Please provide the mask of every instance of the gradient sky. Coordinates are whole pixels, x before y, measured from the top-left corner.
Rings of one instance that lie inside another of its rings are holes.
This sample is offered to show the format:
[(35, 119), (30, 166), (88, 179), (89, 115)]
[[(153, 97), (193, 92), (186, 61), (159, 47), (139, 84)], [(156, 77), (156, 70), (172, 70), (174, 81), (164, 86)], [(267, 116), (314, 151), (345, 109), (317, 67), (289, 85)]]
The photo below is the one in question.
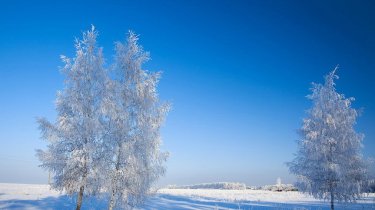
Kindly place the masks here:
[(54, 101), (57, 91), (63, 88), (63, 75), (59, 73), (58, 66), (64, 65), (58, 57), (62, 54), (72, 57), (74, 53), (73, 40), (94, 24), (99, 31), (99, 41), (109, 64), (113, 54), (114, 42), (125, 38), (126, 33), (130, 28), (140, 35), (140, 44), (151, 53), (152, 60), (144, 67), (152, 71), (163, 70), (163, 77), (159, 86), (160, 98), (173, 102), (173, 107), (162, 130), (163, 138), (163, 149), (170, 152), (166, 175), (158, 185), (226, 181), (244, 182), (250, 185), (273, 184), (279, 176), (285, 182), (293, 182), (294, 177), (289, 174), (285, 163), (291, 160), (296, 149), (297, 131), (311, 103), (306, 98), (312, 82), (323, 82), (323, 76), (340, 63), (337, 90), (347, 96), (357, 98), (352, 107), (363, 109), (363, 115), (358, 119), (357, 130), (365, 134), (363, 151), (365, 156), (375, 156), (375, 5), (375, 1), (309, 1), (305, 0), (291, 1), (145, 1), (72, 1), (20, 2), (8, 0), (0, 2), (0, 182), (33, 183), (47, 183), (47, 174), (38, 167), (39, 163), (35, 156), (35, 149), (45, 147), (46, 143), (40, 137), (35, 118), (44, 116), (51, 120), (55, 119)]

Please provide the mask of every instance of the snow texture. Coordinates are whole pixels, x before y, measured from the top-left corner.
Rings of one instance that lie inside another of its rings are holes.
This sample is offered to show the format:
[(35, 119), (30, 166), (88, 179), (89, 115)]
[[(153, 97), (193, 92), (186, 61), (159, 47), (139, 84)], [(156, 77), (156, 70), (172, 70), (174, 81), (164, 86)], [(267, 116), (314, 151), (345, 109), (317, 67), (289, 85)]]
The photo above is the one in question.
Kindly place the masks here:
[[(150, 210), (154, 209), (173, 210), (196, 209), (253, 209), (287, 209), (294, 210), (298, 209), (302, 210), (325, 210), (329, 209), (328, 203), (313, 198), (313, 197), (297, 192), (277, 192), (258, 190), (227, 190), (205, 189), (160, 189), (157, 193), (147, 199), (145, 204), (137, 209), (145, 209)], [(75, 199), (57, 191), (53, 190), (47, 185), (15, 184), (10, 184), (0, 183), (0, 209), (23, 210), (56, 210), (73, 209), (75, 206)], [(366, 194), (365, 197), (353, 204), (337, 204), (336, 209), (346, 210), (375, 209), (375, 193), (370, 194)], [(108, 205), (106, 200), (98, 200), (87, 196), (85, 201), (82, 206), (82, 210), (101, 209), (106, 209)]]

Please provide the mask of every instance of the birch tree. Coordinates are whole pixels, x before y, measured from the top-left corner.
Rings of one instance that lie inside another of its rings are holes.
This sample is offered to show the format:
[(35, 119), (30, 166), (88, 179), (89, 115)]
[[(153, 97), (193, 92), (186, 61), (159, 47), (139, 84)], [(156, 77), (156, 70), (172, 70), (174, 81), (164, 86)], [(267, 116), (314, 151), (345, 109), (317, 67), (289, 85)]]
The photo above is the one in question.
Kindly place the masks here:
[(56, 104), (57, 116), (56, 121), (51, 123), (45, 119), (39, 119), (38, 122), (43, 138), (48, 141), (48, 145), (46, 149), (37, 151), (37, 155), (42, 163), (41, 166), (52, 173), (53, 179), (51, 184), (54, 189), (67, 192), (69, 194), (78, 194), (76, 210), (81, 209), (83, 196), (97, 193), (100, 188), (100, 183), (98, 174), (101, 162), (101, 154), (97, 147), (100, 145), (100, 139), (102, 127), (101, 123), (102, 117), (103, 99), (105, 92), (106, 75), (103, 66), (103, 60), (102, 49), (97, 47), (97, 31), (93, 28), (89, 31), (83, 33), (83, 39), (75, 41), (76, 55), (72, 60), (62, 55), (62, 59), (65, 65), (61, 70), (65, 76), (64, 89), (57, 94)]
[(308, 115), (303, 121), (303, 125), (300, 131), (300, 139), (298, 142), (298, 151), (293, 161), (288, 164), (291, 172), (297, 176), (297, 185), (299, 189), (312, 195), (316, 198), (330, 200), (332, 210), (334, 209), (334, 201), (353, 202), (361, 196), (367, 182), (367, 165), (362, 156), (361, 152), (363, 135), (355, 131), (354, 126), (359, 113), (350, 106), (355, 98), (347, 98), (342, 94), (337, 93), (335, 86), (335, 79), (338, 79), (336, 67), (333, 71), (326, 75), (324, 84), (313, 84), (312, 93), (307, 97), (313, 102), (313, 107), (308, 111)]
[(152, 185), (165, 171), (163, 164), (168, 154), (160, 151), (161, 138), (160, 137), (160, 128), (169, 109), (169, 104), (160, 102), (157, 92), (157, 86), (160, 76), (160, 72), (150, 72), (142, 69), (142, 65), (149, 60), (149, 53), (144, 51), (137, 43), (138, 37), (132, 32), (130, 32), (125, 43), (117, 43), (114, 70), (114, 79), (110, 84), (109, 88), (111, 96), (106, 103), (106, 113), (108, 117), (104, 144), (107, 151), (106, 154), (114, 154), (108, 157), (110, 169), (107, 172), (107, 181), (106, 188), (110, 195), (109, 209), (116, 207), (130, 209), (142, 203), (146, 197)]

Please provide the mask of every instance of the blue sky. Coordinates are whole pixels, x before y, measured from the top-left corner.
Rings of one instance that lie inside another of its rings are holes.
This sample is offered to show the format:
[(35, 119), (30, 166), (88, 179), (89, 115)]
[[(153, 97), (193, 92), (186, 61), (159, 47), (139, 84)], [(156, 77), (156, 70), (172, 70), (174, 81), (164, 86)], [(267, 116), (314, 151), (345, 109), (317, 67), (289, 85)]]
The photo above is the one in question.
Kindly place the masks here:
[(187, 184), (218, 181), (236, 181), (254, 185), (272, 184), (280, 176), (284, 182), (293, 182), (294, 178), (288, 172), (285, 162), (290, 161), (296, 151), (297, 129), (311, 104), (305, 97), (309, 92), (311, 82), (322, 82), (325, 74), (340, 63), (338, 91), (356, 99), (352, 107), (364, 109), (356, 126), (357, 130), (365, 134), (363, 153), (367, 156), (375, 156), (375, 132), (373, 128), (375, 121), (375, 62), (375, 3), (371, 1), (195, 1), (63, 1), (56, 2), (48, 1), (4, 1), (0, 3), (0, 154), (0, 182), (37, 183), (47, 183), (47, 174), (37, 167), (39, 163), (35, 157), (35, 149), (45, 147), (46, 143), (40, 139), (35, 118), (43, 115), (52, 121), (55, 117), (54, 102), (56, 91), (63, 88), (63, 77), (57, 69), (63, 64), (58, 57), (62, 54), (72, 57), (74, 53), (73, 40), (94, 23), (100, 34), (99, 41), (109, 64), (112, 58), (114, 42), (125, 38), (126, 33), (130, 28), (140, 35), (140, 42), (151, 54), (152, 59), (145, 67), (151, 71), (163, 70), (163, 77), (159, 86), (160, 98), (173, 102), (173, 108), (162, 131), (164, 143), (163, 149), (169, 151), (171, 155), (167, 163), (167, 174), (158, 184)]

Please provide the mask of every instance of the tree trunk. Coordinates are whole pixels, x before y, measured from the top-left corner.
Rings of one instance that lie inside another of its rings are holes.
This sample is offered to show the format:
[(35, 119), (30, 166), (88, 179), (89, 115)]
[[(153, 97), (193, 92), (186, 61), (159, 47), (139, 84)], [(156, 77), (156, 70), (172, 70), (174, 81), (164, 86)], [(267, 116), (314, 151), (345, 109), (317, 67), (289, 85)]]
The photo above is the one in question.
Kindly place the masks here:
[[(330, 188), (331, 206), (331, 210), (334, 210), (334, 192), (335, 178), (334, 173), (331, 168), (330, 171), (330, 178), (329, 182)], [(333, 146), (330, 142), (330, 156), (328, 158), (329, 163), (331, 164), (335, 163), (333, 161), (334, 154), (333, 156)]]
[(331, 191), (331, 210), (334, 210), (334, 198), (333, 191)]
[(115, 189), (113, 189), (112, 192), (109, 205), (108, 209), (111, 210), (113, 210), (114, 205), (115, 201)]
[(115, 202), (115, 197), (117, 186), (117, 173), (119, 169), (120, 165), (120, 156), (122, 144), (120, 143), (118, 147), (117, 159), (115, 168), (115, 172), (114, 179), (112, 181), (112, 192), (109, 205), (108, 210), (112, 210), (114, 206)]
[[(80, 210), (81, 208), (83, 198), (85, 183), (86, 185), (86, 180), (88, 172), (87, 167), (87, 160), (88, 158), (86, 153), (84, 157), (83, 170), (82, 183), (80, 187), (80, 189), (78, 195), (76, 210)], [(84, 140), (84, 144), (86, 145), (88, 141), (87, 141), (86, 137)]]
[(84, 186), (81, 186), (80, 189), (78, 196), (77, 204), (76, 209), (76, 210), (80, 210), (81, 209), (82, 201), (84, 190)]

